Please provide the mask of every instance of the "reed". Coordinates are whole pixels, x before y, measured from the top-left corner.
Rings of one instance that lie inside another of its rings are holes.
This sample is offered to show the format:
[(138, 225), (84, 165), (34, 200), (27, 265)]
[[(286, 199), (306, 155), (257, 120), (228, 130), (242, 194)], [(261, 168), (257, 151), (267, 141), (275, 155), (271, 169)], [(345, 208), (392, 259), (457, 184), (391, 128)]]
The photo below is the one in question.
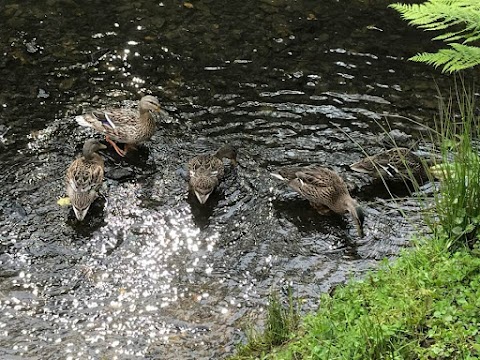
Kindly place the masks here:
[(455, 83), (454, 91), (448, 98), (440, 97), (440, 114), (439, 119), (436, 123), (439, 144), (443, 162), (432, 169), (440, 179), (439, 189), (435, 194), (435, 213), (426, 219), (432, 231), (437, 238), (446, 239), (445, 247), (449, 249), (456, 249), (460, 246), (471, 246), (478, 237), (478, 231), (480, 223), (480, 158), (478, 154), (480, 129), (480, 118), (476, 113), (474, 88), (466, 85), (460, 77)]

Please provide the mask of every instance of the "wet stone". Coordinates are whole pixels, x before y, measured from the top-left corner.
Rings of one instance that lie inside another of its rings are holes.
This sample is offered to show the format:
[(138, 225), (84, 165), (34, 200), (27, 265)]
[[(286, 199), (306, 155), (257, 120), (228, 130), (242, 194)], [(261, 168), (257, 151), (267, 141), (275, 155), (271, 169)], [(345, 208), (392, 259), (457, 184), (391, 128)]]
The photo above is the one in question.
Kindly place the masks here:
[(41, 98), (45, 99), (49, 97), (50, 96), (44, 89), (40, 88), (38, 90), (37, 98)]
[(134, 176), (134, 170), (131, 168), (119, 167), (115, 167), (117, 168), (111, 168), (106, 171), (106, 177), (110, 178), (111, 179), (119, 181), (121, 180), (125, 180)]
[(66, 90), (70, 90), (74, 84), (75, 82), (75, 78), (71, 77), (69, 78), (67, 78), (61, 81), (59, 85), (59, 89), (64, 91)]
[(32, 54), (36, 53), (38, 50), (39, 52), (39, 48), (35, 41), (36, 40), (32, 40), (32, 41), (26, 43), (25, 45), (27, 52), (31, 53)]
[(12, 270), (0, 270), (0, 278), (7, 278), (14, 277), (18, 275), (18, 271)]
[(5, 6), (5, 14), (7, 17), (14, 18), (21, 16), (23, 12), (22, 11), (19, 4), (10, 4)]
[(7, 215), (14, 220), (19, 220), (27, 216), (27, 213), (24, 207), (18, 203), (14, 203), (8, 206), (7, 203), (3, 209), (5, 214)]

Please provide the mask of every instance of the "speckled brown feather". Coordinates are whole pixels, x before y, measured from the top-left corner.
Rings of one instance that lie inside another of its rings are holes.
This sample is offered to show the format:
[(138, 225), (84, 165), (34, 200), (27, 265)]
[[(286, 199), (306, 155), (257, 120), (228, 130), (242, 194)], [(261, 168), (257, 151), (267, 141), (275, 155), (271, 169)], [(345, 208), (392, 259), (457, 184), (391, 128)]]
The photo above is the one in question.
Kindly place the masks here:
[(356, 201), (350, 195), (347, 186), (341, 177), (335, 171), (322, 167), (286, 167), (279, 169), (278, 174), (271, 174), (285, 181), (292, 188), (308, 200), (315, 209), (321, 214), (326, 214), (332, 211), (341, 215), (350, 212), (354, 218), (359, 236), (363, 236), (363, 228), (364, 214), (362, 209), (358, 206)]
[[(95, 153), (88, 153), (86, 158), (85, 154), (73, 161), (67, 170), (66, 175), (66, 188), (67, 194), (70, 199), (72, 205), (78, 218), (77, 212), (86, 212), (91, 204), (97, 196), (97, 192), (101, 185), (104, 177), (104, 162), (101, 156)], [(83, 217), (78, 219), (83, 221)]]
[[(97, 110), (85, 115), (84, 116), (86, 120), (91, 123), (94, 129), (109, 137), (113, 140), (123, 143), (134, 144), (139, 144), (151, 138), (154, 134), (156, 130), (156, 124), (151, 114), (147, 112), (139, 116), (138, 112), (131, 109), (119, 109), (113, 110), (111, 109), (103, 112)], [(114, 125), (115, 123), (115, 129), (104, 122), (107, 115)]]
[(192, 190), (204, 196), (207, 196), (212, 193), (215, 188), (224, 174), (224, 165), (222, 160), (212, 155), (203, 154), (196, 156), (189, 161), (188, 166), (189, 174), (190, 176), (189, 183)]
[(342, 214), (347, 211), (343, 203), (344, 198), (350, 198), (348, 190), (342, 178), (336, 173), (329, 169), (321, 167), (314, 167), (310, 168), (283, 168), (278, 173), (285, 178), (290, 179), (287, 184), (313, 204), (317, 204), (326, 206), (337, 213)]
[(128, 144), (139, 144), (151, 138), (154, 134), (156, 130), (156, 123), (151, 111), (160, 111), (160, 105), (155, 97), (149, 95), (142, 98), (139, 103), (139, 109), (137, 110), (126, 108), (95, 110), (81, 116), (76, 117), (77, 122), (82, 125), (91, 127), (101, 133), (115, 141)]
[(401, 180), (411, 178), (412, 175), (418, 178), (425, 178), (426, 174), (424, 165), (419, 157), (413, 153), (410, 149), (397, 147), (389, 150), (383, 151), (379, 153), (365, 158), (351, 165), (350, 168), (355, 171), (368, 174), (375, 178), (383, 177), (383, 178), (391, 180)]
[(209, 196), (218, 185), (220, 180), (224, 175), (224, 164), (222, 159), (225, 157), (231, 160), (232, 164), (236, 165), (236, 150), (228, 145), (221, 148), (214, 154), (203, 154), (195, 156), (188, 162), (189, 180), (189, 186), (195, 193), (201, 204), (205, 203)]

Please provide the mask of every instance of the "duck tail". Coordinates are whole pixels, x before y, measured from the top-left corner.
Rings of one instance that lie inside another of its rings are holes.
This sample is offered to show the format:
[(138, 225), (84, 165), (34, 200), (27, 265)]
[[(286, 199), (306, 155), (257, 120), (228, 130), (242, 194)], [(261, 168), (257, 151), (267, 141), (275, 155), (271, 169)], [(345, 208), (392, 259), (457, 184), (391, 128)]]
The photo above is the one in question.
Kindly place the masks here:
[(81, 126), (88, 127), (92, 127), (91, 123), (89, 123), (86, 119), (84, 115), (80, 115), (75, 117), (75, 121)]
[(270, 173), (271, 176), (278, 179), (283, 181), (287, 181), (289, 179), (287, 179), (278, 173)]
[(302, 172), (304, 169), (300, 167), (283, 167), (274, 172), (270, 173), (271, 176), (283, 181), (288, 182), (297, 178), (297, 174), (298, 172)]
[(371, 164), (366, 164), (365, 160), (360, 160), (350, 165), (350, 169), (357, 172), (362, 173), (369, 173), (372, 171), (369, 169), (365, 167), (369, 165), (371, 166)]

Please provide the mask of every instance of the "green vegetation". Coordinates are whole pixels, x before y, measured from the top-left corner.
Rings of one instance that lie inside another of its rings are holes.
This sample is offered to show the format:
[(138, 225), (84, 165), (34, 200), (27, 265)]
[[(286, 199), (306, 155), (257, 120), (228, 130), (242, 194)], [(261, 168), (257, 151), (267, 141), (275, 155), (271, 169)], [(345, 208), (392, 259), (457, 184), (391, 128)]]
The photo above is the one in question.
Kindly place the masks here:
[(333, 296), (323, 295), (321, 299), (322, 304), (318, 313), (305, 317), (301, 330), (290, 334), (291, 339), (286, 346), (273, 349), (267, 354), (265, 348), (243, 347), (233, 359), (377, 359), (475, 359), (480, 357), (480, 259), (478, 252), (461, 251), (451, 254), (434, 242), (421, 245), (417, 249), (404, 254), (392, 265), (385, 263), (382, 269), (369, 275), (364, 281), (351, 283), (337, 290)]
[(435, 212), (434, 217), (437, 221), (429, 221), (432, 232), (439, 238), (448, 239), (447, 248), (453, 247), (457, 248), (465, 245), (469, 246), (477, 239), (480, 222), (480, 158), (478, 154), (478, 140), (480, 136), (479, 117), (475, 115), (475, 108), (474, 89), (467, 89), (462, 83), (456, 90), (454, 99), (450, 98), (449, 102), (441, 102), (443, 112), (440, 119), (438, 132), (440, 139), (443, 164), (436, 166), (442, 170), (440, 191), (435, 194)]
[(280, 346), (288, 341), (293, 331), (298, 329), (300, 317), (293, 296), (293, 289), (289, 286), (288, 293), (287, 306), (283, 306), (277, 293), (273, 291), (269, 298), (269, 304), (267, 310), (266, 328), (261, 334), (252, 329), (248, 334), (249, 342), (243, 346), (239, 354), (240, 358), (244, 354), (262, 353), (268, 351), (275, 346)]
[(436, 67), (443, 66), (443, 72), (453, 72), (473, 67), (480, 64), (480, 48), (471, 44), (480, 40), (480, 8), (478, 0), (430, 0), (421, 4), (392, 4), (391, 7), (399, 11), (404, 19), (408, 20), (410, 24), (415, 25), (426, 30), (433, 31), (439, 31), (443, 33), (435, 37), (434, 40), (443, 40), (450, 48), (442, 49), (435, 53), (421, 53), (411, 58), (411, 60), (426, 63)]

